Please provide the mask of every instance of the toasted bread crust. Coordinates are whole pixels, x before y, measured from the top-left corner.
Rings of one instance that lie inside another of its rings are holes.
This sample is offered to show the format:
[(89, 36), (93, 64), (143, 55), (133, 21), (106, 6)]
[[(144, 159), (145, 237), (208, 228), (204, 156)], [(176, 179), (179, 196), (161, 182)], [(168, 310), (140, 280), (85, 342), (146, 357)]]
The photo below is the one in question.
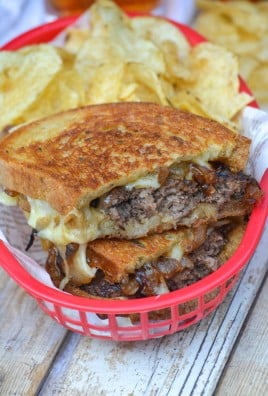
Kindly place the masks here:
[(134, 240), (102, 239), (93, 241), (88, 244), (88, 250), (87, 254), (90, 259), (91, 265), (100, 269), (104, 272), (107, 279), (114, 283), (119, 282), (122, 278), (130, 273), (132, 273), (146, 263), (154, 260), (162, 255), (167, 253), (176, 243), (184, 250), (190, 242), (191, 243), (198, 231), (194, 229), (189, 229), (181, 227), (180, 229), (160, 234), (155, 234)]
[(235, 171), (242, 170), (246, 163), (250, 141), (246, 138), (233, 133), (217, 122), (172, 108), (150, 103), (115, 103), (89, 106), (65, 112), (22, 126), (0, 141), (0, 184), (9, 189), (34, 198), (44, 200), (61, 213), (65, 214), (75, 207), (82, 207), (90, 201), (117, 186), (124, 185), (162, 167), (167, 167), (176, 162), (192, 161), (203, 156), (208, 161), (219, 160), (227, 164)]

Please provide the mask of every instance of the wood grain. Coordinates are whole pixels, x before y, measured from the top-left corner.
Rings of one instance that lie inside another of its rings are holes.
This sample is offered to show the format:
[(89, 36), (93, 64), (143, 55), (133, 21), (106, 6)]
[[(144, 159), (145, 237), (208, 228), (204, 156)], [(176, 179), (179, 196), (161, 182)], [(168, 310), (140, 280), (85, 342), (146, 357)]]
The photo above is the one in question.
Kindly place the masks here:
[(249, 318), (242, 331), (235, 349), (228, 363), (227, 369), (224, 372), (217, 391), (217, 396), (229, 395), (231, 394), (244, 396), (259, 395), (268, 395), (268, 333), (267, 329), (268, 317), (268, 276), (266, 276), (266, 280), (258, 297), (256, 304), (253, 309)]
[(30, 297), (20, 288), (0, 269), (0, 316), (1, 320), (0, 333), (0, 395), (25, 395), (30, 396), (35, 394), (48, 370), (66, 334), (66, 330), (62, 327), (58, 325), (42, 312), (34, 300)]

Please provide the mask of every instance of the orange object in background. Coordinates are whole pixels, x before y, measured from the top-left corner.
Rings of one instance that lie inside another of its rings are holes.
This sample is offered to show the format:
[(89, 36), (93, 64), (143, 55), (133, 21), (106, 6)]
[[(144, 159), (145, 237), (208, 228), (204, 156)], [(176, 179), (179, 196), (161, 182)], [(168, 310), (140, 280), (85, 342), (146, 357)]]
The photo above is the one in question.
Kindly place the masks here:
[[(94, 0), (50, 0), (50, 5), (61, 15), (66, 15), (82, 13), (86, 9), (91, 6), (94, 2)], [(160, 4), (160, 0), (117, 0), (114, 2), (127, 11), (131, 11), (148, 12), (154, 9)]]
[(121, 7), (127, 11), (133, 11), (148, 12), (160, 5), (160, 1), (158, 0), (115, 0), (115, 4), (116, 3)]
[[(264, 0), (244, 0), (247, 1), (254, 3), (257, 3)], [(234, 0), (220, 0), (223, 2), (231, 2)]]

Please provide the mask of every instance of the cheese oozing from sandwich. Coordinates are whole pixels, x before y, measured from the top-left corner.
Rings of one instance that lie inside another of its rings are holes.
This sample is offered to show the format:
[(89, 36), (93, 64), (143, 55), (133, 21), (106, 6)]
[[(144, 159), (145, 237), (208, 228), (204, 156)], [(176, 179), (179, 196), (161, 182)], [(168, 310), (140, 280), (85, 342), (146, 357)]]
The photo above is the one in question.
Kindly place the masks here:
[[(47, 202), (40, 200), (28, 197), (28, 201), (31, 209), (28, 218), (28, 224), (33, 228), (38, 230), (38, 234), (41, 238), (46, 239), (58, 245), (66, 245), (69, 243), (74, 242), (80, 244), (84, 244), (91, 240), (101, 237), (106, 232), (102, 228), (102, 224), (105, 220), (105, 214), (98, 209), (89, 206), (89, 204), (80, 209), (75, 208), (66, 215), (62, 215), (51, 207)], [(151, 188), (156, 189), (160, 187), (158, 179), (158, 173), (156, 172), (142, 178), (138, 178), (135, 182), (130, 183), (125, 186), (126, 190), (131, 190), (134, 188)]]
[(121, 187), (116, 187), (95, 201), (85, 203), (81, 208), (76, 207), (65, 214), (60, 213), (47, 202), (42, 200), (24, 196), (8, 190), (0, 194), (0, 199), (3, 203), (11, 205), (18, 204), (24, 211), (29, 225), (38, 232), (39, 237), (49, 241), (58, 246), (65, 246), (71, 243), (83, 244), (99, 238), (110, 237), (132, 239), (147, 235), (152, 232), (160, 232), (175, 228), (179, 225), (191, 226), (201, 221), (206, 223), (220, 219), (225, 208), (231, 201), (231, 206), (227, 215), (240, 215), (247, 211), (243, 203), (248, 193), (252, 195), (252, 202), (259, 197), (260, 191), (255, 181), (244, 174), (234, 174), (226, 167), (219, 165), (214, 169), (203, 157), (199, 161), (172, 165), (171, 167), (153, 172)]
[(7, 206), (16, 206), (18, 202), (17, 197), (15, 196), (11, 196), (5, 193), (5, 191), (0, 191), (0, 203)]
[[(84, 244), (91, 240), (106, 236), (113, 232), (114, 226), (109, 218), (105, 214), (105, 213), (97, 208), (92, 207), (89, 203), (81, 208), (74, 208), (68, 213), (64, 215), (60, 213), (49, 205), (46, 201), (29, 197), (26, 197), (31, 210), (25, 212), (28, 223), (33, 229), (37, 230), (40, 238), (48, 240), (58, 246), (65, 246), (70, 243)], [(159, 180), (159, 171), (156, 171), (140, 178), (124, 186), (127, 191), (131, 191), (134, 189), (151, 189), (156, 190), (161, 186)], [(11, 196), (3, 191), (0, 194), (0, 202), (6, 205), (14, 205), (18, 204), (19, 195)], [(192, 176), (189, 169), (185, 175), (185, 166), (178, 164), (172, 166), (172, 171), (191, 181)], [(199, 157), (196, 162), (205, 166), (210, 170), (211, 166), (203, 157)], [(144, 226), (145, 229), (151, 225), (149, 220)], [(154, 218), (151, 223), (160, 220)]]

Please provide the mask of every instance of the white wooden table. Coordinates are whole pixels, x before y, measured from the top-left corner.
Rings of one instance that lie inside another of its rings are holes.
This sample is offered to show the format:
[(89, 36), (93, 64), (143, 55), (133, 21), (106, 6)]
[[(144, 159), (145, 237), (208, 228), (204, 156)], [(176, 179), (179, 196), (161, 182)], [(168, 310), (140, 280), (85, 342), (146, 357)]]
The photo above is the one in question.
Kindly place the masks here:
[(149, 396), (206, 395), (268, 395), (268, 334), (267, 330), (268, 316), (268, 282), (266, 278), (268, 263), (267, 247), (268, 237), (268, 226), (254, 256), (241, 277), (238, 283), (218, 309), (198, 324), (174, 335), (148, 341), (119, 343), (88, 338), (69, 332), (43, 313), (32, 298), (21, 289), (1, 270), (0, 275), (0, 316), (1, 320), (0, 333), (0, 395), (83, 395)]

